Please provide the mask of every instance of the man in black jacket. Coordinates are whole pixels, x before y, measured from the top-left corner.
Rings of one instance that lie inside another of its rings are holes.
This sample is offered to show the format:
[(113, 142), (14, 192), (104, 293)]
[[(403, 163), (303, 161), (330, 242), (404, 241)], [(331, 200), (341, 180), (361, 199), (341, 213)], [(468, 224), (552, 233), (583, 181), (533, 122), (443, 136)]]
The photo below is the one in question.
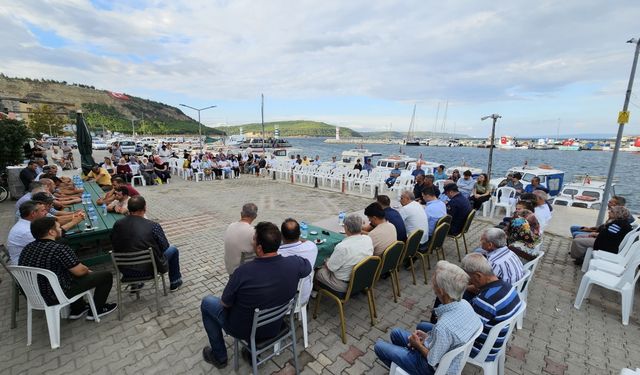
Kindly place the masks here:
[[(170, 291), (174, 291), (182, 285), (182, 281), (179, 262), (179, 250), (174, 246), (170, 245), (160, 224), (145, 218), (146, 208), (146, 202), (144, 198), (138, 195), (129, 199), (128, 205), (129, 215), (119, 220), (114, 224), (111, 236), (113, 251), (119, 253), (123, 253), (143, 251), (152, 248), (158, 272), (163, 273), (168, 271), (170, 282)], [(140, 267), (121, 267), (120, 271), (126, 277), (139, 277), (151, 275), (153, 271), (151, 265)], [(143, 285), (137, 285), (138, 289)]]

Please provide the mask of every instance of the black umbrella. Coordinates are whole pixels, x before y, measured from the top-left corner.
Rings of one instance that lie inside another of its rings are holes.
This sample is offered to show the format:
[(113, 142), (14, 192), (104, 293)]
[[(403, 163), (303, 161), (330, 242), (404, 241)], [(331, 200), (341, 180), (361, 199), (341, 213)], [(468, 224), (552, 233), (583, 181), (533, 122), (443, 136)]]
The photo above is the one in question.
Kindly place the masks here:
[(88, 128), (84, 119), (81, 111), (77, 111), (76, 134), (76, 138), (79, 152), (81, 157), (81, 165), (82, 169), (86, 172), (92, 168), (96, 164), (92, 156), (92, 138), (89, 132)]

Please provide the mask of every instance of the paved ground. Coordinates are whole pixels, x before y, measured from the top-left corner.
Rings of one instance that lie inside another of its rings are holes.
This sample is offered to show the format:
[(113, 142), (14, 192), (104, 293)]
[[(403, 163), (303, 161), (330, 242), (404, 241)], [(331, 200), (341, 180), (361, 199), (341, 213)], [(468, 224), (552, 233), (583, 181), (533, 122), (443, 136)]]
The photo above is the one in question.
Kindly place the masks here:
[[(340, 210), (353, 211), (363, 209), (371, 200), (244, 176), (238, 180), (193, 183), (176, 179), (172, 184), (138, 189), (149, 201), (149, 216), (161, 222), (171, 242), (179, 247), (185, 285), (179, 291), (161, 299), (163, 316), (157, 317), (153, 293), (145, 292), (139, 301), (125, 295), (124, 319), (119, 322), (115, 313), (97, 323), (85, 321), (63, 321), (61, 326), (62, 344), (58, 350), (50, 350), (44, 313), (34, 312), (34, 336), (32, 346), (26, 347), (26, 309), (22, 300), (17, 329), (10, 330), (10, 290), (6, 272), (0, 268), (0, 344), (0, 373), (5, 374), (121, 374), (233, 373), (231, 365), (220, 372), (202, 360), (201, 349), (207, 343), (199, 311), (200, 299), (209, 294), (220, 295), (228, 279), (224, 269), (222, 236), (226, 225), (238, 219), (241, 204), (252, 201), (259, 206), (259, 219), (278, 223), (289, 216), (312, 222), (336, 215)], [(506, 363), (507, 374), (617, 374), (621, 367), (639, 366), (640, 338), (637, 301), (629, 326), (622, 326), (619, 295), (596, 288), (581, 310), (575, 310), (572, 306), (581, 273), (568, 258), (568, 238), (550, 235), (545, 238), (544, 249), (547, 253), (534, 278), (529, 295), (529, 305), (523, 329), (516, 332), (511, 342)], [(303, 374), (383, 374), (389, 372), (376, 358), (372, 348), (378, 338), (388, 338), (389, 328), (398, 326), (410, 329), (421, 319), (428, 317), (434, 296), (429, 285), (424, 285), (419, 272), (418, 285), (412, 285), (409, 271), (401, 271), (402, 296), (397, 303), (393, 303), (389, 279), (376, 284), (377, 325), (370, 327), (365, 296), (357, 296), (346, 305), (348, 342), (345, 346), (340, 339), (336, 305), (324, 298), (318, 318), (309, 322), (310, 347), (298, 354)], [(291, 373), (290, 353), (286, 352), (260, 368), (261, 373)], [(13, 202), (0, 203), (0, 236), (4, 240), (13, 220)], [(468, 235), (470, 244), (477, 244), (482, 230), (491, 224), (487, 221), (477, 220)], [(447, 259), (457, 262), (454, 245), (449, 239), (446, 245)], [(241, 361), (240, 374), (250, 373), (249, 366)], [(468, 364), (463, 374), (481, 373)]]

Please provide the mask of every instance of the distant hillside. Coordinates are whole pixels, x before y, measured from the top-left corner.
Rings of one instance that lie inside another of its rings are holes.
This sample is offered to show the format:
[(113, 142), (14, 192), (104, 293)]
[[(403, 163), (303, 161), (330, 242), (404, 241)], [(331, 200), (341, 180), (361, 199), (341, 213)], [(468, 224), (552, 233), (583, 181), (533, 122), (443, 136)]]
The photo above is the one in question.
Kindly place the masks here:
[[(66, 110), (73, 112), (78, 109), (82, 109), (89, 126), (93, 130), (107, 129), (112, 131), (131, 132), (131, 120), (135, 119), (135, 129), (138, 134), (148, 133), (159, 134), (198, 134), (198, 123), (183, 113), (180, 109), (161, 103), (125, 94), (123, 95), (113, 94), (108, 91), (81, 84), (54, 81), (45, 79), (15, 78), (8, 77), (0, 72), (0, 98), (26, 98), (26, 101), (0, 99), (3, 107), (7, 107), (11, 110), (25, 110), (24, 106), (20, 102), (35, 106), (37, 100), (67, 103), (72, 105), (67, 107), (58, 105), (57, 111)], [(203, 126), (202, 130), (204, 134), (218, 135), (222, 133), (214, 129)]]
[[(278, 128), (282, 137), (308, 136), (311, 137), (335, 137), (335, 126), (321, 122), (297, 120), (295, 121), (289, 121), (271, 122), (265, 123), (265, 136), (272, 136), (276, 127)], [(262, 131), (262, 125), (259, 123), (251, 123), (242, 125), (221, 127), (215, 128), (227, 133), (227, 135), (240, 134), (241, 127), (244, 135), (254, 135), (259, 136)], [(340, 127), (340, 135), (346, 137), (361, 137), (361, 134), (348, 128)]]
[[(376, 138), (386, 138), (390, 139), (397, 138), (405, 138), (407, 134), (406, 132), (388, 131), (378, 131), (376, 132), (361, 132), (363, 137)], [(421, 138), (468, 138), (468, 135), (460, 134), (442, 133), (438, 133), (427, 131), (418, 131), (414, 133), (416, 137)]]

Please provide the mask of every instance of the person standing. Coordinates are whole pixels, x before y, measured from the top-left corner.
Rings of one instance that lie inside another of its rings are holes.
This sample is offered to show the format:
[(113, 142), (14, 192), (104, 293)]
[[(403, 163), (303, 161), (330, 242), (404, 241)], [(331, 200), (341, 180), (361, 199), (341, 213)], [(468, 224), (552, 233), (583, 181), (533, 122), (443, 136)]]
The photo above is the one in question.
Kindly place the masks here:
[(258, 209), (256, 205), (252, 203), (247, 203), (242, 206), (240, 217), (240, 221), (232, 223), (228, 226), (223, 238), (224, 240), (224, 259), (227, 272), (230, 276), (246, 258), (251, 258), (254, 253), (253, 240), (255, 230), (251, 224), (257, 218)]

